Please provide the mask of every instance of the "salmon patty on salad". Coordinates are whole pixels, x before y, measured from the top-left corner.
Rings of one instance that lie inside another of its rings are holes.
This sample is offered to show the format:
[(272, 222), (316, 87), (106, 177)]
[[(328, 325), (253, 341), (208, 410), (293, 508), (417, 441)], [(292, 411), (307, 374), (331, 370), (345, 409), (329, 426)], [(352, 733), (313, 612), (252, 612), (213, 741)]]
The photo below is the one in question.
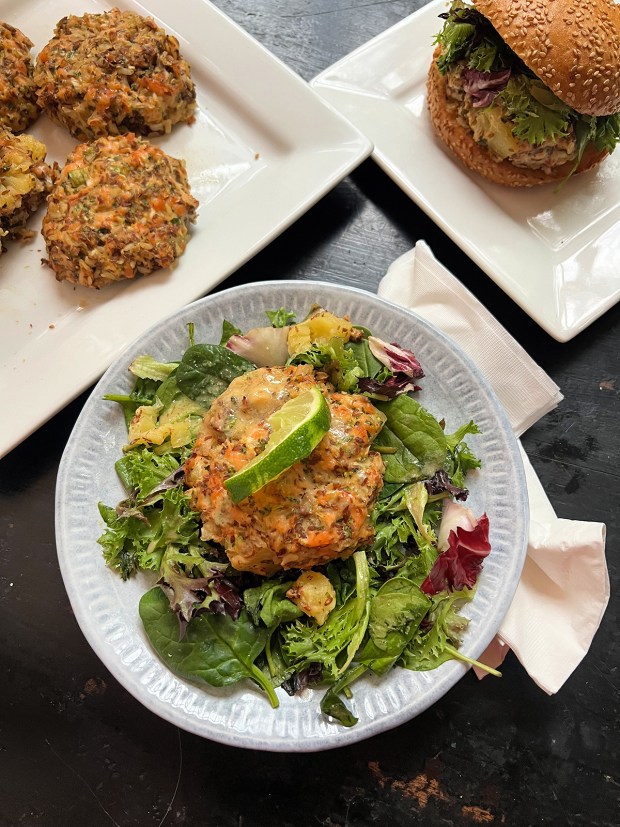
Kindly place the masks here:
[(21, 31), (7, 23), (0, 21), (0, 125), (14, 132), (20, 132), (27, 128), (38, 116), (39, 110), (36, 100), (36, 87), (33, 77), (33, 66), (30, 53), (33, 44)]
[(39, 54), (34, 75), (38, 91), (38, 102), (55, 122), (65, 127), (79, 140), (89, 140), (105, 135), (116, 135), (130, 132), (145, 135), (170, 133), (173, 125), (182, 122), (191, 123), (194, 119), (196, 91), (190, 73), (190, 66), (181, 56), (177, 39), (168, 34), (152, 20), (132, 12), (113, 9), (102, 14), (69, 15), (57, 24), (54, 36)]
[(144, 139), (130, 135), (104, 137), (90, 144), (79, 144), (70, 155), (48, 200), (48, 208), (42, 224), (42, 232), (47, 248), (47, 264), (54, 270), (57, 280), (98, 288), (169, 266), (184, 252), (189, 236), (189, 224), (194, 222), (198, 203), (191, 195), (184, 162), (171, 157)]
[[(337, 558), (346, 558), (374, 537), (370, 513), (383, 484), (383, 461), (379, 453), (371, 450), (371, 443), (383, 426), (383, 417), (364, 395), (337, 392), (307, 365), (259, 368), (234, 379), (226, 391), (215, 400), (205, 417), (202, 431), (186, 464), (186, 481), (191, 489), (192, 507), (201, 513), (203, 538), (223, 545), (233, 568), (269, 576), (282, 569), (309, 569)], [(243, 501), (234, 504), (226, 491), (225, 481), (262, 451), (270, 435), (266, 419), (289, 400), (318, 384), (327, 401), (332, 415), (330, 429), (309, 457), (297, 462), (280, 476)]]

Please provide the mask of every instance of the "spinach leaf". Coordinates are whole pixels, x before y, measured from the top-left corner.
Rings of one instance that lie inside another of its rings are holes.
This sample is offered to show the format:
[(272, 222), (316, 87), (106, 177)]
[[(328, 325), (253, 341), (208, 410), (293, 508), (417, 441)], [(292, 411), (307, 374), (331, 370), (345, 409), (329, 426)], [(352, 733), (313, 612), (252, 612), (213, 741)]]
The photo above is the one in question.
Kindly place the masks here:
[(360, 375), (367, 377), (375, 377), (378, 373), (384, 369), (384, 365), (373, 356), (366, 338), (358, 342), (351, 342), (347, 345), (353, 353), (359, 367), (364, 372)]
[(144, 405), (152, 405), (155, 401), (157, 390), (160, 386), (161, 382), (157, 380), (147, 379), (138, 379), (131, 393), (127, 395), (115, 394), (105, 394), (103, 400), (118, 402), (121, 406), (123, 411), (126, 427), (128, 428), (131, 421), (136, 412), (137, 408)]
[(267, 638), (267, 632), (254, 626), (244, 611), (236, 621), (223, 614), (214, 615), (206, 613), (197, 616), (189, 623), (183, 640), (179, 641), (179, 625), (175, 613), (171, 611), (168, 599), (158, 586), (144, 594), (139, 603), (139, 612), (150, 643), (166, 666), (176, 673), (191, 680), (202, 681), (213, 686), (226, 686), (248, 677), (252, 679), (266, 691), (274, 708), (278, 706), (278, 701), (270, 682), (255, 664), (255, 660), (263, 652)]
[(207, 344), (199, 344), (191, 347), (186, 351), (175, 374), (179, 389), (187, 396), (205, 407), (209, 407), (215, 398), (225, 391), (233, 379), (257, 368), (254, 364), (234, 353), (230, 350), (219, 345)]
[(351, 667), (344, 674), (326, 693), (321, 701), (320, 707), (323, 714), (331, 716), (347, 727), (352, 727), (358, 722), (358, 718), (349, 710), (339, 696), (340, 692), (348, 689), (348, 686), (365, 672), (367, 668), (366, 666), (359, 664)]
[(395, 663), (415, 633), (432, 604), (431, 600), (419, 590), (419, 586), (404, 577), (396, 576), (383, 584), (371, 601), (369, 628), (369, 639), (356, 660), (366, 665), (378, 674), (383, 674)]
[(267, 580), (259, 586), (246, 589), (243, 594), (244, 603), (255, 625), (259, 625), (261, 621), (266, 626), (271, 629), (283, 622), (295, 620), (303, 614), (299, 608), (290, 600), (286, 596), (286, 591), (291, 587), (291, 582), (283, 582), (277, 580)]
[(369, 633), (372, 640), (378, 648), (385, 652), (404, 647), (409, 630), (413, 626), (416, 630), (431, 606), (431, 601), (419, 588), (416, 584), (404, 577), (397, 576), (385, 582), (371, 600), (369, 627)]
[(375, 406), (386, 415), (386, 422), (374, 442), (374, 447), (387, 447), (395, 452), (382, 454), (385, 466), (384, 480), (389, 483), (411, 482), (428, 479), (439, 469), (443, 467), (446, 459), (447, 447), (446, 437), (439, 422), (415, 400), (404, 394), (388, 402), (376, 402)]

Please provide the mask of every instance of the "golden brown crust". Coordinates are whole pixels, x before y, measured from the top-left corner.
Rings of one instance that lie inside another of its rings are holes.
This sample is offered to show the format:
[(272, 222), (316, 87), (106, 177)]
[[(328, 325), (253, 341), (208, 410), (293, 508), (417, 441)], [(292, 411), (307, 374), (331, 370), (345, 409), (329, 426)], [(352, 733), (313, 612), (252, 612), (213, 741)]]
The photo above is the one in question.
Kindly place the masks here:
[(184, 161), (172, 157), (146, 140), (129, 133), (122, 136), (103, 137), (94, 142), (77, 145), (69, 156), (48, 199), (47, 211), (43, 219), (41, 231), (46, 244), (48, 258), (45, 262), (52, 268), (58, 281), (64, 280), (87, 287), (99, 288), (126, 279), (148, 274), (162, 267), (170, 267), (184, 251), (190, 236), (189, 225), (194, 221), (198, 203), (191, 194)]
[(168, 134), (175, 124), (195, 120), (196, 94), (189, 65), (181, 56), (177, 39), (169, 35), (150, 18), (116, 8), (101, 14), (86, 13), (80, 16), (71, 15), (62, 19), (56, 26), (54, 36), (39, 53), (34, 72), (38, 102), (53, 121), (69, 129), (74, 138), (85, 141), (108, 135), (132, 133), (148, 136)]
[[(515, 187), (529, 187), (562, 180), (568, 176), (574, 164), (569, 163), (556, 167), (551, 174), (538, 169), (527, 169), (518, 167), (507, 161), (495, 161), (484, 147), (474, 141), (473, 134), (458, 121), (456, 106), (446, 99), (446, 84), (433, 59), (428, 78), (428, 105), (432, 124), (437, 134), (449, 148), (468, 168), (501, 185)], [(592, 145), (589, 145), (575, 174), (587, 171), (598, 163), (606, 156), (607, 152), (597, 152)]]
[(582, 114), (609, 115), (620, 111), (620, 6), (611, 0), (475, 0), (476, 8), (489, 19), (504, 40), (540, 79), (561, 99)]
[(38, 116), (39, 110), (36, 100), (36, 87), (33, 77), (33, 66), (30, 54), (33, 43), (19, 30), (6, 22), (0, 22), (0, 124), (13, 132), (20, 132), (27, 128)]

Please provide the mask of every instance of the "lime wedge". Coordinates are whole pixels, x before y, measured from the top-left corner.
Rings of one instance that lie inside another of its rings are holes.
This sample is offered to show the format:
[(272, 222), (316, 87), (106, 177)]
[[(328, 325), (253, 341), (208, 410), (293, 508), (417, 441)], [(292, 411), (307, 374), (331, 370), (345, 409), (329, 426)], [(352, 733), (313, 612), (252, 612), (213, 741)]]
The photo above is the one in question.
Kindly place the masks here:
[(233, 502), (237, 503), (254, 493), (279, 476), (296, 462), (310, 455), (329, 429), (331, 417), (328, 405), (319, 388), (313, 387), (288, 401), (266, 420), (271, 427), (271, 435), (263, 451), (238, 472), (225, 481), (225, 486)]

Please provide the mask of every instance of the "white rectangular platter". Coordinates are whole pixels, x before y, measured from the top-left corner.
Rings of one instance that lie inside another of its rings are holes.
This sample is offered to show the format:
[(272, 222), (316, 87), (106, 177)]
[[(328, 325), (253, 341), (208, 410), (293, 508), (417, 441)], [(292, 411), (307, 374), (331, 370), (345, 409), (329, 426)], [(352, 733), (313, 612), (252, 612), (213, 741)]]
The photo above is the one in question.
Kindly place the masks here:
[[(0, 397), (3, 401), (0, 455), (4, 455), (93, 382), (129, 343), (154, 323), (210, 290), (279, 234), (371, 153), (371, 143), (309, 88), (306, 83), (210, 3), (200, 0), (148, 0), (143, 4), (123, 1), (115, 5), (151, 16), (179, 39), (183, 56), (190, 62), (197, 89), (198, 111), (194, 125), (177, 125), (170, 135), (156, 141), (167, 153), (186, 161), (192, 191), (200, 203), (198, 218), (186, 251), (174, 268), (98, 291), (56, 282), (52, 271), (41, 263), (46, 248), (39, 232), (43, 209), (28, 224), (37, 233), (28, 242), (12, 242), (0, 259)], [(64, 15), (103, 12), (113, 5), (97, 0), (1, 0), (0, 19), (19, 27), (34, 43), (33, 56), (51, 39), (55, 25)], [(63, 162), (77, 141), (42, 114), (30, 130), (48, 146), (48, 160)]]
[(310, 84), (371, 139), (375, 147), (372, 157), (409, 196), (444, 230), (451, 239), (551, 336), (560, 341), (568, 341), (620, 300), (620, 148), (595, 170), (571, 179), (558, 189), (552, 185), (518, 190), (500, 187), (467, 170), (435, 138), (426, 109), (426, 80), (434, 49), (433, 40), (444, 22), (437, 16), (448, 7), (444, 0), (436, 0), (368, 42), (316, 77)]

